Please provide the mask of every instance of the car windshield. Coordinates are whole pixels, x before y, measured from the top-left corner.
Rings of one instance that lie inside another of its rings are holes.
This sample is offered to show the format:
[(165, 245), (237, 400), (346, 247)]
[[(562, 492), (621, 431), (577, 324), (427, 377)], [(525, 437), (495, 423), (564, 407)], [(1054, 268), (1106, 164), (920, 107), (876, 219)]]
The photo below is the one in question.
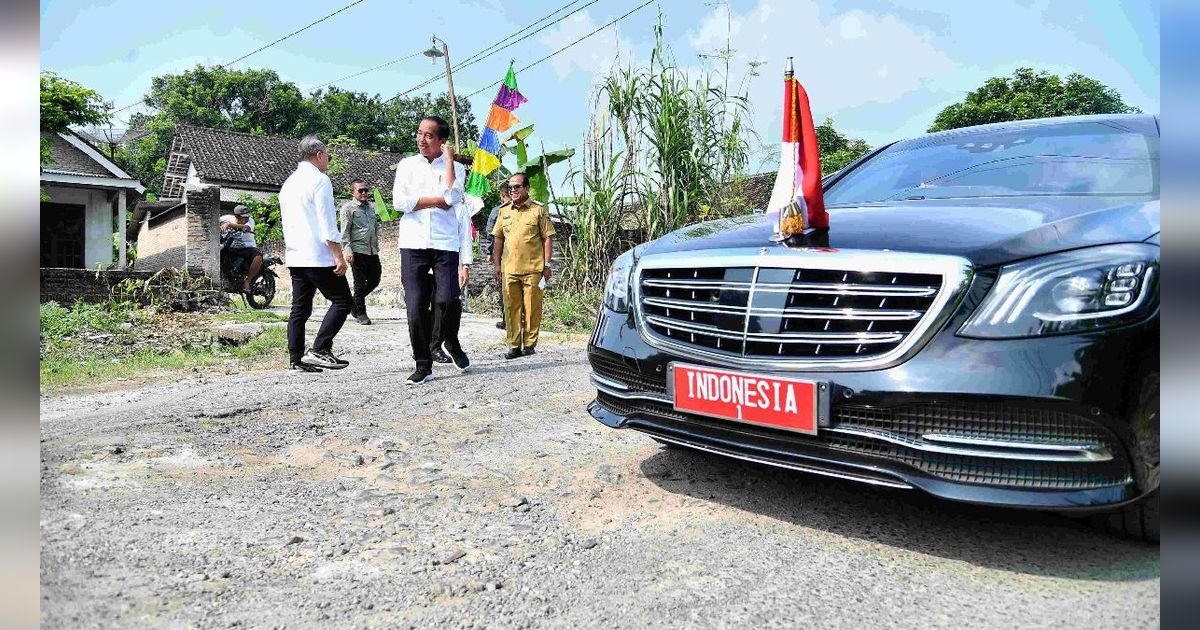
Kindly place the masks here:
[(1017, 126), (994, 130), (964, 130), (896, 143), (860, 165), (824, 192), (827, 207), (906, 200), (1037, 195), (1152, 195), (1158, 194), (1158, 138), (1113, 121), (1083, 121), (1064, 124)]

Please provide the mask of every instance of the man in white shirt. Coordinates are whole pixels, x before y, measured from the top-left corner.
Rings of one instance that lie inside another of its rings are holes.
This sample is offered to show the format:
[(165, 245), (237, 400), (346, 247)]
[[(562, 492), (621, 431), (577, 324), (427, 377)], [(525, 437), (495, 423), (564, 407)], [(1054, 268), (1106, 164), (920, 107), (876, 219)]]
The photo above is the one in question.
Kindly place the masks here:
[(230, 258), (240, 259), (248, 268), (244, 280), (243, 293), (250, 293), (250, 286), (261, 270), (262, 260), (261, 254), (257, 248), (254, 233), (255, 225), (248, 208), (244, 205), (239, 204), (234, 207), (232, 214), (220, 216), (220, 230), (222, 234), (222, 244), (228, 242), (228, 248), (224, 250)]
[(416, 136), (419, 154), (404, 159), (397, 165), (393, 195), (394, 208), (404, 213), (397, 225), (410, 338), (416, 369), (406, 382), (410, 384), (420, 384), (432, 378), (433, 348), (438, 343), (433, 334), (435, 320), (444, 347), (459, 370), (466, 370), (470, 363), (458, 340), (461, 311), (460, 290), (465, 283), (472, 258), (471, 227), (469, 221), (460, 220), (466, 169), (454, 161), (454, 149), (444, 143), (449, 135), (449, 123), (437, 116), (428, 116), (420, 122)]
[[(289, 370), (305, 372), (319, 372), (321, 368), (342, 369), (349, 363), (332, 354), (333, 339), (343, 325), (353, 306), (351, 291), (345, 277), (347, 266), (341, 247), (342, 237), (337, 225), (332, 183), (325, 173), (329, 164), (328, 147), (315, 136), (310, 135), (299, 141), (299, 165), (282, 185), (279, 195), (280, 210), (285, 244), (285, 258), (292, 280), (292, 305), (288, 324)], [(312, 312), (312, 299), (317, 290), (331, 303), (310, 349), (305, 353), (305, 325)]]

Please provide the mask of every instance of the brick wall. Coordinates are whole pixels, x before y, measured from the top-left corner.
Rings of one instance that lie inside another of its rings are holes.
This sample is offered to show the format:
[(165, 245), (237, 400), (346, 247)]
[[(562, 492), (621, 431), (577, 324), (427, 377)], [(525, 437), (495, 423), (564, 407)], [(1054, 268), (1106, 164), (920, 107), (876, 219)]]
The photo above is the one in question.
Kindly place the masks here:
[(97, 303), (107, 301), (111, 296), (111, 288), (129, 277), (139, 280), (148, 279), (153, 273), (148, 271), (93, 271), (82, 269), (50, 268), (40, 268), (40, 302), (55, 301), (64, 306), (69, 306), (79, 299), (88, 302)]
[(191, 190), (186, 193), (187, 212), (186, 219), (185, 266), (191, 273), (199, 272), (215, 279), (220, 278), (219, 239), (219, 220), (221, 213), (220, 186), (209, 186), (198, 190)]
[(159, 222), (151, 229), (149, 219), (143, 223), (138, 236), (137, 247), (138, 257), (134, 264), (134, 269), (152, 271), (164, 268), (183, 268), (186, 262), (187, 224), (186, 211), (173, 211), (173, 215)]

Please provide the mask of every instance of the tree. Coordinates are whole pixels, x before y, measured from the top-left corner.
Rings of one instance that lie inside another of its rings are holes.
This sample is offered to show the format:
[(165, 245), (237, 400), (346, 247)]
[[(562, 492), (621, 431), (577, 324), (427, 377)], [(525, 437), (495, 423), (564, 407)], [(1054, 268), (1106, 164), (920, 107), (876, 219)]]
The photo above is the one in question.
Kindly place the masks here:
[(850, 138), (835, 129), (833, 117), (826, 117), (821, 125), (815, 127), (821, 159), (821, 166), (822, 176), (827, 175), (841, 169), (869, 151), (871, 147), (862, 139)]
[[(44, 71), (40, 77), (40, 131), (45, 132), (60, 133), (68, 131), (70, 125), (94, 125), (109, 121), (111, 105), (103, 101), (100, 94), (73, 81), (62, 78), (52, 71)], [(44, 137), (41, 141), (40, 159), (42, 164), (53, 164), (49, 143)]]
[(1117, 91), (1096, 80), (1077, 73), (1069, 74), (1065, 80), (1058, 76), (1044, 71), (1035, 73), (1032, 68), (1019, 68), (1009, 77), (992, 77), (976, 90), (969, 92), (963, 102), (948, 106), (939, 113), (927, 131), (931, 132), (989, 123), (1059, 116), (1116, 113), (1140, 113), (1139, 109), (1124, 102)]
[[(158, 110), (152, 115), (135, 114), (128, 126), (148, 131), (146, 135), (119, 150), (117, 161), (155, 193), (159, 192), (175, 125), (179, 123), (243, 132), (298, 137), (312, 133), (363, 149), (415, 153), (415, 130), (422, 116), (433, 114), (451, 120), (448, 96), (424, 94), (385, 102), (380, 96), (331, 88), (305, 96), (294, 83), (283, 80), (272, 70), (235, 70), (200, 65), (179, 74), (168, 74), (155, 77), (144, 101)], [(467, 100), (461, 97), (457, 100), (461, 143), (478, 139), (479, 131)]]
[[(428, 93), (407, 97), (401, 97), (383, 104), (383, 118), (386, 131), (378, 148), (388, 151), (410, 154), (417, 152), (415, 133), (421, 119), (428, 115), (436, 115), (448, 121), (452, 120), (449, 97), (445, 92), (435, 97)], [(480, 130), (471, 109), (469, 101), (462, 97), (456, 97), (458, 122), (460, 138), (460, 149), (465, 149), (469, 142), (478, 141)]]

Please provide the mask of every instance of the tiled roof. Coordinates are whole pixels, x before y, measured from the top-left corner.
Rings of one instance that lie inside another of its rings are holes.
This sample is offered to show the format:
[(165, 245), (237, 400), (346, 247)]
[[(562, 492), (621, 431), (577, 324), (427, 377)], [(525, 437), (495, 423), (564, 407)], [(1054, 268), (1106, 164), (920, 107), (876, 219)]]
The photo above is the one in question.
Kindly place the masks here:
[(48, 132), (42, 132), (41, 136), (50, 140), (51, 154), (54, 160), (54, 164), (43, 164), (41, 168), (42, 172), (110, 178), (114, 176), (109, 170), (56, 133)]
[[(179, 124), (175, 128), (176, 140), (187, 155), (204, 183), (227, 184), (250, 188), (278, 188), (296, 168), (298, 139), (279, 136), (262, 136)], [(370, 184), (386, 188), (392, 185), (394, 173), (390, 168), (404, 156), (394, 153), (373, 153), (349, 147), (339, 146), (334, 148), (335, 155), (345, 160), (346, 166), (341, 172), (331, 178), (336, 189), (348, 185), (352, 179), (363, 179)]]

